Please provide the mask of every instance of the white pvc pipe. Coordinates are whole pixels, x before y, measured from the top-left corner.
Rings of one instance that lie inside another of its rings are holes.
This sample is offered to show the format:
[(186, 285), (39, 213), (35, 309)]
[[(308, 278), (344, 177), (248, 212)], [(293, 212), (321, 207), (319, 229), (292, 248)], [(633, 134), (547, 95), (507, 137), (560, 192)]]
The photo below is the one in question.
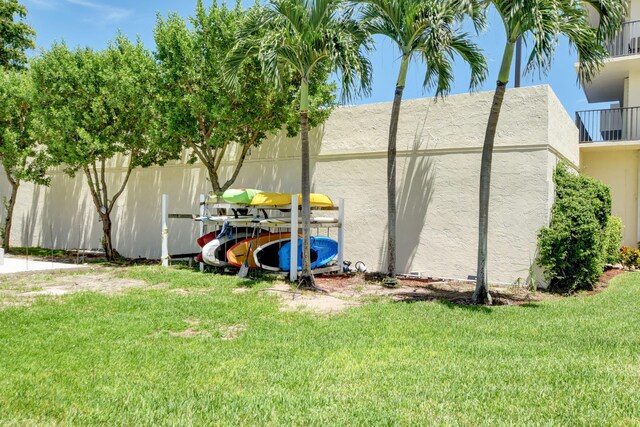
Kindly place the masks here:
[(4, 265), (4, 249), (2, 248), (0, 248), (0, 266)]
[[(638, 190), (640, 190), (640, 152), (637, 152), (637, 180)], [(636, 221), (637, 229), (637, 241), (640, 242), (640, 211), (639, 209), (637, 212), (637, 223)], [(637, 207), (640, 209), (640, 197), (638, 197), (637, 200)]]
[[(199, 201), (199, 212), (201, 219), (205, 214), (205, 202), (206, 198), (205, 194), (200, 194)], [(204, 235), (204, 231), (205, 227), (204, 221), (200, 221), (199, 226), (199, 235), (202, 236)], [(199, 269), (202, 273), (204, 270), (204, 263), (200, 261), (199, 265)]]
[(291, 201), (291, 235), (290, 240), (291, 244), (290, 269), (290, 281), (295, 282), (297, 279), (297, 265), (298, 243), (298, 195), (293, 193)]
[(162, 207), (162, 253), (161, 258), (162, 266), (167, 267), (169, 266), (169, 260), (168, 237), (169, 232), (167, 223), (168, 217), (168, 194), (163, 194), (161, 203)]
[(338, 257), (337, 261), (338, 263), (339, 271), (342, 272), (344, 257), (344, 229), (345, 207), (345, 203), (344, 198), (340, 198), (338, 202), (339, 214), (338, 242)]

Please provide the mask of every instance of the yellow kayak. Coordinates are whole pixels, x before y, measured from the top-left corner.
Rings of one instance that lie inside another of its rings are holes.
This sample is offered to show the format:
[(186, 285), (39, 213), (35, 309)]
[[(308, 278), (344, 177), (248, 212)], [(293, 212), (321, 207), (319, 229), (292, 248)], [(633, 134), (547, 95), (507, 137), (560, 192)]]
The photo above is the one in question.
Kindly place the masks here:
[[(255, 195), (251, 202), (251, 206), (277, 206), (290, 205), (292, 194), (288, 193), (281, 193), (263, 192)], [(330, 198), (327, 195), (315, 193), (311, 193), (310, 196), (311, 202), (311, 206), (316, 208), (325, 207), (333, 207), (334, 205)], [(301, 194), (298, 194), (298, 202), (300, 206), (302, 203), (302, 198)]]

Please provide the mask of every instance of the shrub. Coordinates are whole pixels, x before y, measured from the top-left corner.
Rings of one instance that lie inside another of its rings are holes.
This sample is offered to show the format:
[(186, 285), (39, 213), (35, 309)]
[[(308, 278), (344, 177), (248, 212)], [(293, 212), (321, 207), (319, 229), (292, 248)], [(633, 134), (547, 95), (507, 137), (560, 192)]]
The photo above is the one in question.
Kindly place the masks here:
[(599, 181), (584, 176), (572, 174), (561, 162), (556, 169), (554, 176), (556, 197), (552, 210), (550, 225), (539, 232), (539, 253), (538, 262), (545, 270), (546, 277), (550, 282), (550, 289), (559, 292), (571, 292), (584, 289), (591, 289), (604, 269), (608, 247), (605, 238), (611, 210), (611, 197), (609, 188)]
[(640, 250), (636, 249), (632, 249), (627, 246), (622, 246), (619, 250), (619, 258), (624, 267), (629, 268), (640, 268)]
[(620, 247), (622, 239), (622, 222), (620, 218), (612, 216), (610, 216), (605, 229), (605, 241), (604, 245), (605, 255), (605, 262), (608, 264), (618, 264), (621, 260), (621, 256)]

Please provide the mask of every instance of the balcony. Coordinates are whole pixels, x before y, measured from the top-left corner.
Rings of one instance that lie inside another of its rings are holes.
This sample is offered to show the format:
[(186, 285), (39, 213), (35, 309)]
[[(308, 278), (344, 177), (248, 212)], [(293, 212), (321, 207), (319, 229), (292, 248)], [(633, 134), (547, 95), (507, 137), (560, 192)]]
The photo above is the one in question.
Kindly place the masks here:
[(618, 34), (616, 38), (609, 43), (607, 47), (610, 57), (614, 58), (619, 57), (640, 54), (640, 21), (630, 21), (623, 24), (622, 29)]
[(576, 124), (579, 130), (579, 143), (619, 142), (640, 140), (640, 107), (631, 107), (629, 108), (618, 108), (599, 110), (594, 110), (580, 111), (576, 113)]
[[(628, 78), (631, 71), (640, 69), (640, 21), (630, 21), (623, 24), (621, 29), (617, 36), (610, 42), (606, 46), (609, 56), (599, 71), (590, 82), (584, 84), (584, 91), (589, 103), (602, 102), (615, 102), (624, 103), (624, 80)], [(578, 64), (575, 65), (577, 70)]]

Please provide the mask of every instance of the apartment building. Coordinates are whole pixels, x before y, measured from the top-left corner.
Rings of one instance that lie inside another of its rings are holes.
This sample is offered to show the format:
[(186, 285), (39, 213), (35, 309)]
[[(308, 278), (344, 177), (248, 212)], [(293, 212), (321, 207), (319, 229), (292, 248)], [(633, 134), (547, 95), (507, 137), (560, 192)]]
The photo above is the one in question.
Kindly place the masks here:
[(624, 224), (623, 235), (623, 244), (636, 248), (640, 239), (640, 200), (637, 195), (640, 185), (640, 0), (632, 0), (628, 17), (617, 36), (607, 46), (610, 56), (597, 76), (589, 83), (584, 85), (584, 92), (589, 103), (606, 103), (604, 108), (597, 108), (576, 112), (576, 123), (579, 130), (580, 164), (582, 172), (601, 180), (611, 187), (613, 199), (613, 214), (621, 218)]

